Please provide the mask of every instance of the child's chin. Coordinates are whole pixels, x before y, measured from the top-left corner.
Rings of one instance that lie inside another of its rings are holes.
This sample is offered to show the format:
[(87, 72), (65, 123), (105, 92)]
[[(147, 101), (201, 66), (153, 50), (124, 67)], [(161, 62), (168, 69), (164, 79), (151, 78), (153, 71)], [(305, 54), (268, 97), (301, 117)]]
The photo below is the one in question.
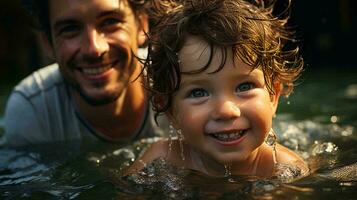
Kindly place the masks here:
[(231, 153), (227, 155), (222, 155), (218, 157), (216, 157), (216, 161), (219, 163), (223, 164), (224, 165), (228, 165), (233, 164), (238, 162), (242, 162), (246, 160), (246, 156), (239, 154), (233, 154)]

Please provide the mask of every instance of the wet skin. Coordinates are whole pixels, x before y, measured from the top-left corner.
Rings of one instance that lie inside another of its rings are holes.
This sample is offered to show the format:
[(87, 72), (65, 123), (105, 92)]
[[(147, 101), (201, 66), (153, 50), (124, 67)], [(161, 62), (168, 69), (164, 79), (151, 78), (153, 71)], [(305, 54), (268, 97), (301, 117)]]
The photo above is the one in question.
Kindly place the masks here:
[[(256, 159), (257, 153), (272, 126), (272, 118), (276, 110), (279, 94), (271, 95), (268, 91), (265, 84), (263, 73), (260, 69), (253, 69), (239, 60), (233, 60), (232, 52), (228, 49), (228, 55), (227, 60), (222, 70), (216, 73), (208, 73), (215, 71), (221, 62), (221, 54), (218, 49), (214, 54), (212, 62), (207, 70), (201, 73), (190, 75), (183, 74), (180, 88), (173, 98), (173, 109), (170, 115), (175, 127), (181, 130), (185, 138), (185, 143), (197, 152), (201, 158), (205, 159), (210, 163), (214, 161), (222, 164), (227, 163), (251, 163)], [(180, 67), (183, 72), (195, 70), (203, 67), (208, 62), (210, 51), (209, 46), (205, 41), (198, 37), (192, 36), (188, 36), (185, 44), (179, 53), (179, 57), (181, 61)]]
[[(270, 94), (266, 86), (262, 69), (253, 69), (238, 59), (233, 60), (232, 51), (228, 49), (226, 62), (220, 71), (213, 73), (221, 63), (222, 55), (220, 49), (215, 48), (212, 61), (206, 71), (194, 74), (181, 74), (181, 82), (179, 90), (173, 94), (173, 103), (171, 109), (166, 114), (176, 129), (181, 131), (185, 139), (160, 140), (151, 145), (144, 155), (139, 159), (127, 170), (126, 174), (136, 173), (144, 167), (144, 163), (149, 163), (161, 156), (173, 165), (196, 170), (211, 176), (223, 176), (226, 172), (225, 166), (229, 166), (229, 171), (234, 175), (250, 175), (262, 177), (271, 177), (274, 172), (273, 148), (264, 142), (272, 126), (272, 118), (276, 111), (281, 90), (281, 84), (274, 83), (275, 94)], [(182, 48), (179, 52), (180, 66), (182, 72), (196, 71), (206, 65), (211, 53), (208, 43), (198, 36), (188, 35)], [(308, 167), (298, 155), (284, 146), (277, 144), (276, 149), (278, 163), (296, 166), (304, 172), (308, 172)]]

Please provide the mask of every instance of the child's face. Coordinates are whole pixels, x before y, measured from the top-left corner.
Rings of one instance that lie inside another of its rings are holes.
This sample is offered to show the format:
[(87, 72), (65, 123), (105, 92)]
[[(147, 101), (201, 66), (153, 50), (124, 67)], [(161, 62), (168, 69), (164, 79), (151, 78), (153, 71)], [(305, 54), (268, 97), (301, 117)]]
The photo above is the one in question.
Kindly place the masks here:
[[(260, 69), (255, 69), (251, 72), (251, 67), (238, 60), (232, 61), (233, 56), (231, 50), (228, 50), (227, 60), (222, 70), (216, 73), (207, 74), (216, 70), (220, 63), (222, 55), (220, 50), (217, 50), (208, 69), (201, 73), (190, 75), (182, 75), (182, 80), (179, 91), (175, 95), (173, 99), (173, 107), (170, 115), (175, 127), (182, 130), (185, 138), (185, 142), (191, 146), (204, 157), (213, 159), (223, 164), (242, 161), (253, 158), (257, 149), (263, 142), (272, 125), (272, 117), (276, 110), (279, 94), (275, 95), (270, 95), (266, 88), (263, 73)], [(181, 69), (183, 72), (198, 69), (205, 65), (209, 58), (210, 51), (209, 46), (203, 39), (193, 36), (188, 36), (185, 45), (179, 53), (179, 57), (181, 62)]]

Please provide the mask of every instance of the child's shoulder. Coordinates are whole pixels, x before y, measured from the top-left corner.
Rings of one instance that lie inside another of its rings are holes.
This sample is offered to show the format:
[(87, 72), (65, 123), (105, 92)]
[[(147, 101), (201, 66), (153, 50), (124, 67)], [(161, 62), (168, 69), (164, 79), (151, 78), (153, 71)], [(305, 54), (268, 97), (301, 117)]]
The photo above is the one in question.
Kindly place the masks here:
[(151, 163), (154, 160), (161, 157), (165, 157), (168, 147), (168, 140), (162, 138), (152, 143), (145, 151), (142, 156), (135, 160), (135, 161), (128, 169), (127, 168), (123, 174), (124, 176), (137, 173), (138, 172), (145, 168), (147, 164)]
[(276, 147), (277, 153), (277, 162), (280, 163), (284, 164), (293, 165), (297, 167), (303, 171), (304, 172), (310, 171), (309, 170), (308, 166), (305, 162), (298, 154), (286, 147), (282, 145), (278, 144)]
[[(169, 162), (173, 164), (180, 165), (182, 165), (181, 153), (183, 147), (182, 148), (183, 143), (180, 144), (180, 141), (176, 138), (169, 139), (167, 138), (163, 138), (153, 143), (145, 152), (141, 159), (143, 161), (146, 163), (150, 163), (154, 160), (158, 158), (164, 158)], [(189, 148), (186, 145), (185, 149)]]
[(170, 142), (168, 139), (162, 138), (161, 138), (150, 145), (146, 151), (144, 153), (141, 158), (140, 157), (141, 162), (148, 163), (160, 157), (166, 157), (167, 155), (167, 153), (170, 147)]

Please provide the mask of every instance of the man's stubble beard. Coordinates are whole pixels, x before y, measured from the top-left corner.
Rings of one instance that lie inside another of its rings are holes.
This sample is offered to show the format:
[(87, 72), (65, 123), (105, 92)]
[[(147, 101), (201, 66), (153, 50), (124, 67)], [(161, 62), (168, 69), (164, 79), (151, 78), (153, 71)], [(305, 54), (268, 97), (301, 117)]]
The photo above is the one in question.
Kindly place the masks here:
[(77, 89), (76, 87), (76, 90), (85, 102), (92, 106), (100, 106), (109, 104), (116, 101), (121, 95), (123, 93), (119, 91), (105, 97), (96, 99), (86, 94), (82, 89)]
[[(117, 81), (118, 86), (116, 91), (106, 96), (99, 98), (93, 97), (85, 92), (85, 91), (81, 86), (76, 80), (75, 78), (65, 77), (64, 78), (70, 87), (76, 91), (85, 102), (92, 106), (101, 106), (109, 104), (115, 102), (125, 91), (128, 87), (128, 85), (132, 82), (130, 81), (130, 77), (135, 69), (136, 65), (138, 64), (135, 56), (131, 56), (129, 68), (130, 72), (125, 73), (123, 68), (120, 75), (120, 76)], [(70, 65), (73, 70), (77, 64), (76, 63), (74, 59), (71, 59), (71, 62), (67, 63), (69, 67)], [(96, 82), (98, 83), (94, 83), (94, 87), (100, 88), (104, 86), (105, 86), (106, 83), (100, 82)]]
[[(71, 88), (80, 95), (81, 98), (87, 103), (92, 106), (101, 106), (109, 104), (115, 102), (124, 92), (127, 87), (128, 87), (129, 81), (125, 81), (125, 83), (121, 82), (123, 85), (114, 92), (105, 96), (98, 98), (99, 97), (94, 97), (86, 93), (85, 91), (78, 83), (66, 80), (66, 81)], [(98, 84), (94, 86), (101, 87), (102, 87), (104, 83), (96, 83)]]

